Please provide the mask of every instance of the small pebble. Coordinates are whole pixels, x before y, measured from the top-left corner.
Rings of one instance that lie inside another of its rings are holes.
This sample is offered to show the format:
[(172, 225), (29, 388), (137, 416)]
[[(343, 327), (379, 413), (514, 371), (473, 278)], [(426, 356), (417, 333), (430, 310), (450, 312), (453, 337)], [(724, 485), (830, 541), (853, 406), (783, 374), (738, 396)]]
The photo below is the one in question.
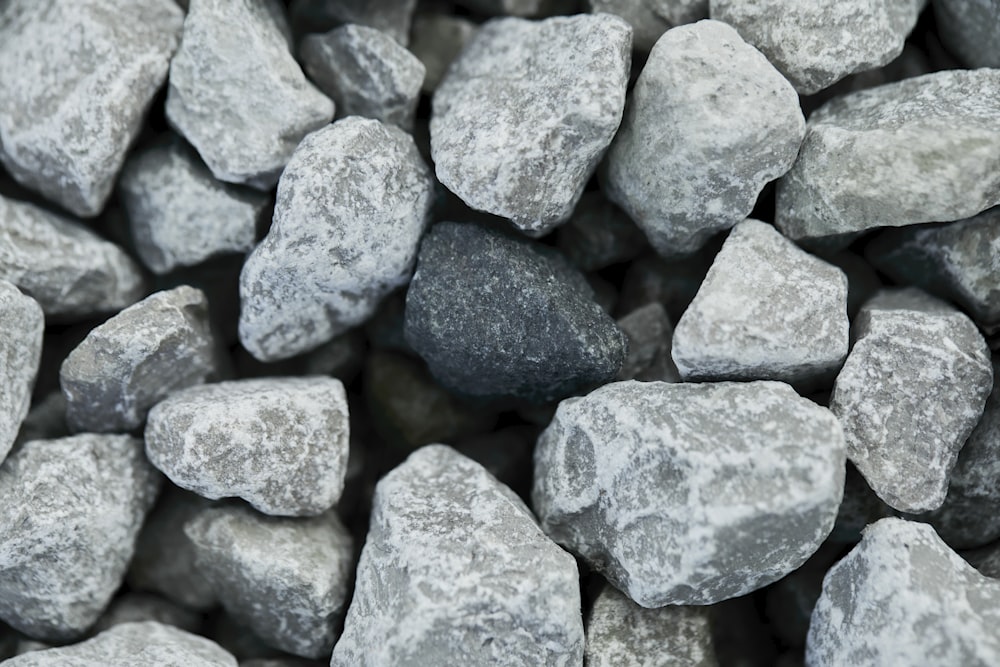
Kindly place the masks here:
[(671, 347), (673, 336), (673, 329), (663, 305), (657, 303), (651, 303), (637, 309), (617, 321), (618, 326), (626, 335), (628, 342), (628, 355), (616, 380), (626, 380), (681, 382), (680, 375), (671, 357)]
[(1000, 68), (1000, 4), (993, 0), (932, 0), (933, 9), (937, 30), (944, 45), (970, 67), (975, 68), (989, 67)]
[(28, 414), (33, 389), (40, 362), (44, 328), (44, 316), (37, 302), (22, 293), (12, 284), (0, 278), (0, 385), (3, 389), (0, 393), (0, 463), (4, 460), (14, 443), (23, 422)]

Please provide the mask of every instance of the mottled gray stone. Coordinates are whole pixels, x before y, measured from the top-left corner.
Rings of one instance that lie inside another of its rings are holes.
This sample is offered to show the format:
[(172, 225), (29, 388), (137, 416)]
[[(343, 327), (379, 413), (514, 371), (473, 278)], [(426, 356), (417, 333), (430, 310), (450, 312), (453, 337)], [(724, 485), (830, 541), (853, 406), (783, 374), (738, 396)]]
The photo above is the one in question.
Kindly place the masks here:
[(245, 623), (266, 642), (286, 652), (306, 657), (319, 658), (329, 654), (336, 638), (335, 628), (343, 610), (353, 563), (353, 546), (351, 537), (333, 512), (306, 519), (273, 518), (258, 514), (246, 507), (207, 508), (186, 524), (185, 531), (195, 546), (197, 568), (209, 580), (222, 605), (239, 621)]
[(1000, 203), (1000, 70), (945, 70), (838, 97), (812, 113), (796, 164), (777, 185), (776, 227), (795, 240), (856, 232), (880, 226), (896, 227), (926, 222), (955, 220), (969, 217)]
[(293, 25), (306, 32), (326, 32), (341, 24), (357, 24), (367, 26), (385, 32), (405, 47), (408, 43), (411, 21), (417, 0), (292, 0), (289, 11)]
[(747, 218), (764, 186), (791, 168), (805, 132), (805, 123), (794, 89), (761, 53), (743, 41), (732, 27), (717, 21), (702, 21), (668, 31), (654, 46), (632, 92), (622, 125), (608, 153), (606, 176), (607, 194), (644, 230), (654, 248), (664, 256), (687, 254), (697, 250), (713, 235)]
[(433, 179), (411, 138), (399, 129), (374, 120), (351, 117), (309, 135), (296, 150), (279, 184), (274, 220), (269, 233), (248, 258), (240, 278), (241, 311), (239, 329), (242, 345), (260, 361), (273, 361), (313, 349), (368, 318), (386, 295), (409, 280), (433, 196)]
[(334, 650), (331, 667), (372, 667), (378, 665), (466, 665), (470, 667), (538, 665), (567, 666), (581, 664), (584, 644), (577, 566), (573, 558), (547, 539), (520, 498), (477, 464), (444, 445), (422, 447), (377, 484), (367, 541), (361, 554), (354, 597), (347, 615), (344, 633)]
[(405, 336), (410, 345), (427, 361), (432, 373), (443, 385), (466, 395), (496, 397), (513, 396), (539, 402), (562, 397), (591, 385), (608, 381), (618, 373), (626, 357), (626, 337), (594, 301), (585, 279), (558, 254), (536, 243), (469, 223), (439, 223), (432, 228), (422, 243), (417, 270), (406, 297)]
[(0, 463), (4, 460), (14, 443), (22, 423), (28, 413), (32, 394), (41, 356), (44, 328), (44, 316), (37, 302), (21, 293), (15, 286), (0, 278), (0, 388)]
[(24, 444), (5, 461), (0, 472), (0, 570), (0, 617), (13, 627), (33, 637), (48, 641), (70, 641), (81, 635), (96, 621), (123, 579), (144, 516), (153, 504), (161, 478), (144, 458), (141, 441), (128, 436), (84, 434), (55, 440), (38, 440)]
[(619, 207), (609, 201), (600, 192), (590, 192), (583, 195), (569, 220), (557, 229), (557, 245), (572, 263), (583, 271), (594, 271), (633, 259), (647, 248), (646, 238), (644, 234)]
[(190, 632), (197, 632), (200, 628), (202, 621), (200, 613), (184, 608), (161, 597), (144, 593), (129, 592), (114, 599), (93, 627), (92, 632), (99, 633), (121, 624), (149, 621), (153, 621)]
[(217, 179), (233, 183), (242, 183), (263, 189), (272, 188), (296, 147), (306, 134), (329, 123), (334, 115), (334, 104), (308, 82), (290, 51), (289, 30), (284, 17), (284, 8), (275, 0), (255, 0), (251, 2), (233, 2), (229, 0), (193, 0), (185, 21), (181, 45), (171, 63), (166, 112), (169, 123), (194, 146)]
[(128, 431), (141, 426), (149, 409), (172, 392), (214, 378), (218, 372), (217, 349), (208, 323), (207, 302), (202, 291), (186, 286), (155, 293), (124, 310), (96, 328), (67, 356), (60, 370), (60, 383), (67, 402), (67, 421), (71, 430), (98, 432)]
[(425, 72), (421, 89), (425, 93), (432, 94), (443, 78), (449, 66), (459, 54), (464, 46), (476, 31), (478, 25), (464, 18), (443, 14), (427, 12), (416, 16), (413, 21), (412, 36), (408, 49), (424, 64)]
[(1000, 68), (1000, 3), (996, 0), (932, 0), (937, 32), (945, 46), (968, 66), (974, 68), (987, 67)]
[(928, 525), (888, 518), (868, 527), (860, 544), (830, 570), (825, 579), (822, 594), (813, 613), (807, 641), (806, 663), (815, 667), (847, 665), (915, 666), (1000, 665), (1000, 583), (982, 576), (946, 546)]
[(148, 106), (166, 78), (171, 55), (177, 46), (184, 14), (171, 0), (9, 0), (0, 7), (0, 112), (0, 160), (14, 179), (76, 214), (90, 217), (100, 212), (108, 198), (131, 143), (137, 137)]
[(616, 380), (627, 380), (679, 382), (681, 378), (671, 356), (673, 329), (666, 311), (660, 303), (651, 303), (637, 309), (617, 321), (618, 326), (626, 335), (628, 342), (628, 355)]
[(536, 446), (532, 500), (547, 534), (580, 556), (638, 604), (648, 608), (674, 604), (709, 604), (757, 590), (796, 569), (812, 555), (832, 530), (843, 492), (845, 448), (841, 427), (831, 412), (797, 395), (788, 385), (772, 382), (694, 384), (628, 381), (606, 385), (586, 396), (563, 401)]
[(508, 218), (522, 231), (540, 235), (569, 218), (586, 184), (611, 141), (621, 121), (630, 61), (631, 28), (619, 17), (603, 14), (552, 18), (538, 22), (519, 19), (496, 19), (483, 24), (453, 63), (435, 93), (430, 127), (432, 152), (438, 179), (472, 208)]

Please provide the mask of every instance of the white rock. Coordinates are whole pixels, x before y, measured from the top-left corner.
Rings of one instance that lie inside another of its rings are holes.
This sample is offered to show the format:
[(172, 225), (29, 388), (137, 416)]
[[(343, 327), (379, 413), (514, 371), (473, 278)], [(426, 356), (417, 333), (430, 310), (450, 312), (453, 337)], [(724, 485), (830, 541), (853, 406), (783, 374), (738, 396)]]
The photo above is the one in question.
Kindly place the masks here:
[(0, 388), (0, 464), (4, 460), (14, 443), (22, 423), (29, 411), (32, 393), (41, 357), (44, 328), (44, 316), (38, 303), (22, 293), (11, 283), (0, 279)]

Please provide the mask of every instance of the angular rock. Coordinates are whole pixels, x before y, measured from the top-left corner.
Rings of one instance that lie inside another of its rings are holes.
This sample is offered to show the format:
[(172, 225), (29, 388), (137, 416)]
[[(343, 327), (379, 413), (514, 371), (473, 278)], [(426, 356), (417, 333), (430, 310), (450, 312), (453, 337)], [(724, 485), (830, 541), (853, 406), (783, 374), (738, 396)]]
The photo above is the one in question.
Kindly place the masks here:
[(183, 285), (172, 290), (158, 292), (127, 308), (93, 330), (66, 358), (60, 370), (60, 383), (67, 402), (67, 421), (72, 431), (106, 432), (129, 431), (143, 424), (149, 409), (172, 392), (213, 379), (218, 373), (217, 350), (208, 322), (207, 303), (203, 292)]
[(777, 187), (776, 226), (793, 240), (853, 233), (881, 226), (899, 227), (912, 224), (968, 218), (1000, 203), (1000, 69), (942, 71), (853, 93), (833, 100), (811, 114), (805, 138), (795, 164)]
[(864, 306), (853, 324), (854, 345), (835, 383), (829, 406), (843, 424), (849, 457), (879, 497), (897, 510), (918, 512), (936, 509), (944, 502), (950, 474), (963, 445), (980, 418), (993, 381), (988, 346), (974, 324), (956, 308), (912, 288), (903, 290), (883, 290)]
[(392, 664), (436, 665), (445, 664), (509, 666), (531, 664), (562, 666), (582, 664), (584, 642), (576, 561), (544, 536), (524, 502), (477, 464), (444, 445), (422, 447), (377, 484), (368, 536), (358, 567), (355, 594), (347, 614), (344, 633), (334, 649), (331, 667), (363, 667)]
[(625, 336), (595, 302), (584, 278), (556, 253), (538, 244), (470, 223), (437, 223), (422, 243), (417, 270), (406, 297), (405, 339), (427, 362), (433, 375), (445, 386), (465, 395), (488, 397), (514, 396), (536, 402), (560, 398), (591, 385), (608, 381), (618, 373), (626, 356)]
[(0, 162), (16, 180), (79, 216), (93, 216), (100, 212), (110, 194), (129, 147), (138, 135), (148, 106), (167, 76), (170, 58), (177, 47), (184, 15), (172, 0), (10, 0), (0, 7), (0, 69), (6, 74), (0, 78)]
[(743, 41), (734, 29), (718, 21), (703, 21), (669, 30), (655, 45), (633, 89), (621, 128), (609, 150), (605, 177), (608, 197), (623, 208), (644, 231), (653, 247), (663, 256), (690, 254), (704, 244), (711, 236), (747, 218), (764, 186), (791, 168), (805, 132), (805, 123), (794, 89), (759, 51)]
[(322, 33), (343, 24), (358, 24), (379, 30), (389, 35), (403, 46), (408, 44), (412, 15), (417, 4), (416, 0), (291, 0), (289, 11), (292, 23), (302, 31)]
[(193, 0), (185, 21), (181, 45), (171, 63), (166, 112), (169, 123), (194, 146), (217, 179), (233, 183), (244, 183), (264, 190), (272, 188), (299, 142), (309, 133), (329, 123), (334, 115), (334, 104), (308, 82), (290, 51), (289, 29), (285, 22), (284, 10), (276, 0), (257, 0), (253, 2), (232, 2), (228, 0)]
[(409, 50), (424, 64), (425, 72), (421, 88), (423, 93), (432, 94), (443, 78), (448, 68), (477, 29), (476, 24), (464, 18), (441, 13), (428, 13), (416, 15), (413, 22), (412, 35)]
[(453, 63), (435, 93), (430, 124), (432, 154), (438, 179), (472, 208), (510, 219), (518, 229), (539, 236), (569, 218), (586, 184), (622, 121), (630, 59), (631, 29), (621, 18), (603, 14), (553, 18), (538, 22), (519, 19), (497, 19), (483, 24)]
[(259, 360), (272, 361), (310, 350), (367, 319), (386, 295), (409, 280), (430, 207), (434, 182), (412, 139), (397, 128), (369, 119), (347, 118), (310, 135), (300, 145), (281, 178), (271, 230), (246, 261), (240, 280), (241, 315), (239, 325), (241, 344)]
[(985, 67), (1000, 68), (1000, 5), (994, 0), (932, 0), (937, 32), (945, 46), (971, 68), (980, 68)]
[(633, 259), (647, 247), (645, 235), (621, 209), (597, 192), (590, 192), (583, 195), (569, 220), (557, 229), (557, 244), (571, 262), (582, 271), (594, 271)]
[(671, 357), (671, 348), (673, 329), (665, 310), (660, 303), (651, 303), (637, 309), (616, 322), (628, 339), (628, 355), (623, 366), (616, 379), (627, 380), (678, 382), (682, 380)]
[(153, 621), (194, 633), (198, 631), (202, 624), (202, 617), (196, 612), (179, 606), (161, 597), (144, 593), (129, 592), (114, 599), (91, 630), (96, 634), (122, 624), (149, 621)]
[(564, 400), (536, 445), (532, 502), (546, 534), (578, 555), (641, 606), (649, 608), (673, 604), (710, 604), (756, 590), (795, 570), (813, 554), (832, 529), (843, 492), (845, 448), (841, 426), (829, 411), (797, 395), (789, 386), (774, 382), (696, 384), (628, 381), (609, 384), (581, 398)]
[(159, 489), (160, 477), (144, 458), (141, 441), (128, 436), (84, 434), (55, 440), (38, 440), (24, 444), (0, 466), (0, 570), (0, 618), (13, 627), (33, 637), (48, 641), (67, 641), (81, 636), (98, 618), (120, 584), (135, 547), (136, 534)]
[(22, 423), (28, 413), (33, 389), (40, 362), (44, 329), (44, 316), (37, 302), (21, 293), (15, 286), (0, 278), (0, 388), (0, 463), (4, 460), (14, 443)]

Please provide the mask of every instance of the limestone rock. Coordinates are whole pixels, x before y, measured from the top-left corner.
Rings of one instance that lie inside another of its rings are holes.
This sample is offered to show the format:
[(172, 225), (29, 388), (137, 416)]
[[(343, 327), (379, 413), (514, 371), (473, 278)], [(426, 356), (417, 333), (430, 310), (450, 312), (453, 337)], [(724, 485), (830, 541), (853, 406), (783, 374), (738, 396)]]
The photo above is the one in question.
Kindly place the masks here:
[(29, 411), (31, 396), (40, 362), (44, 328), (44, 316), (37, 302), (21, 293), (14, 285), (0, 279), (0, 388), (0, 463), (4, 459), (14, 443), (22, 423)]

